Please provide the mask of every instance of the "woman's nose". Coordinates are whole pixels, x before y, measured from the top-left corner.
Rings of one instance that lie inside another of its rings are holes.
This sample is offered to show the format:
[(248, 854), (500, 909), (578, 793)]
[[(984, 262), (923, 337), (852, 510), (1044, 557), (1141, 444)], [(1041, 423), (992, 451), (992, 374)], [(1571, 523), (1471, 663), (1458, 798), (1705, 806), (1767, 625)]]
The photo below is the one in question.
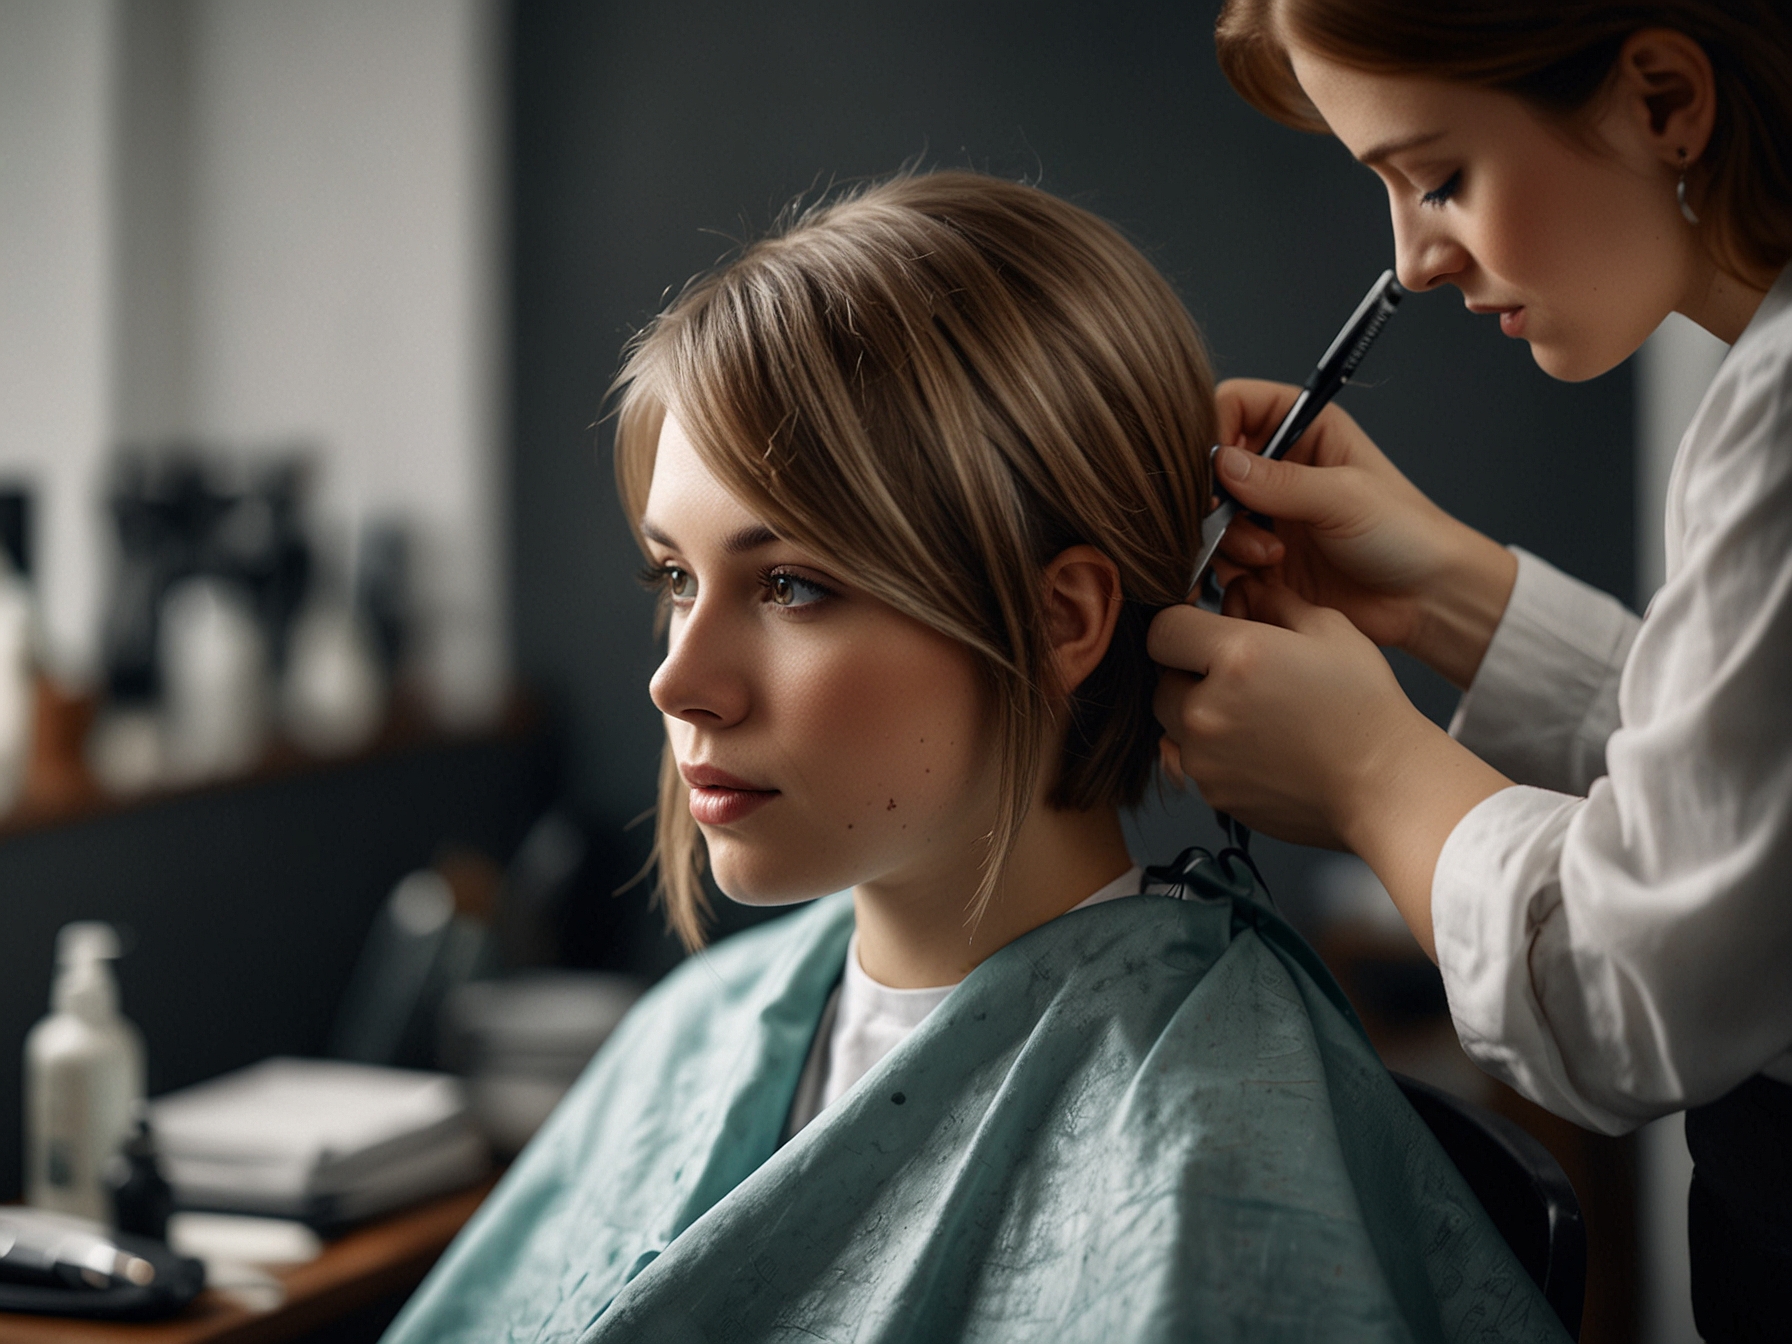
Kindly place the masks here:
[(1470, 265), (1469, 253), (1448, 228), (1439, 223), (1418, 217), (1416, 208), (1397, 209), (1393, 212), (1396, 252), (1396, 271), (1400, 283), (1409, 290), (1425, 291), (1459, 279)]
[(721, 611), (706, 607), (700, 598), (692, 612), (672, 624), (667, 655), (650, 680), (650, 697), (662, 713), (702, 727), (728, 727), (746, 717), (750, 703), (750, 689), (737, 661), (745, 649), (739, 636), (731, 638), (722, 628)]

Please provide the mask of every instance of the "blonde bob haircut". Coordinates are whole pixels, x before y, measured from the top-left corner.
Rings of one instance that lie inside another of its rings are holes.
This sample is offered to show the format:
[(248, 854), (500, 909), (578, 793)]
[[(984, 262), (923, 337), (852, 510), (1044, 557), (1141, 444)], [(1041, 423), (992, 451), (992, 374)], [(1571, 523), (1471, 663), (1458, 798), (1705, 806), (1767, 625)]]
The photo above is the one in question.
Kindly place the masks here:
[[(1044, 769), (1052, 770), (1049, 805), (1070, 810), (1138, 802), (1155, 763), (1160, 732), (1150, 709), (1157, 674), (1144, 649), (1154, 610), (1183, 600), (1211, 487), (1208, 455), (1216, 425), (1210, 367), (1196, 327), (1164, 278), (1114, 228), (1085, 211), (1032, 187), (969, 172), (906, 173), (788, 213), (779, 229), (693, 282), (632, 341), (617, 383), (616, 469), (621, 496), (638, 541), (662, 422), (673, 413), (711, 473), (770, 527), (867, 592), (972, 651), (988, 687), (1000, 799), (974, 913), (987, 904)], [(1041, 574), (1052, 557), (1077, 543), (1100, 548), (1120, 569), (1123, 606), (1106, 658), (1067, 700), (1055, 693)], [(701, 946), (707, 914), (702, 841), (668, 745), (662, 759), (654, 859), (670, 923), (688, 947)], [(1041, 724), (1066, 718), (1061, 760), (1041, 760)]]

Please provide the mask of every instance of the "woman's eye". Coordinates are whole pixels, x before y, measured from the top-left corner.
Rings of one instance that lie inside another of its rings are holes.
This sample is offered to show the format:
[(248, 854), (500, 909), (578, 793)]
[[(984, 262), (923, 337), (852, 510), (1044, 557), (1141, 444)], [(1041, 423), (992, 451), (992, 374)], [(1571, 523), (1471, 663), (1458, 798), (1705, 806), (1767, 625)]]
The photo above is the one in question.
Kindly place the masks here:
[(676, 602), (687, 602), (696, 596), (698, 586), (696, 578), (693, 574), (676, 566), (667, 564), (653, 564), (645, 568), (640, 575), (640, 581), (649, 591)]
[(1439, 207), (1456, 194), (1461, 184), (1461, 173), (1459, 169), (1438, 187), (1421, 195), (1421, 204)]
[(768, 575), (765, 582), (772, 603), (787, 608), (807, 606), (825, 599), (831, 595), (830, 590), (819, 584), (789, 573), (778, 572)]
[(696, 577), (688, 571), (671, 564), (651, 563), (640, 570), (637, 577), (643, 587), (659, 598), (681, 603), (687, 602), (696, 596), (698, 586)]

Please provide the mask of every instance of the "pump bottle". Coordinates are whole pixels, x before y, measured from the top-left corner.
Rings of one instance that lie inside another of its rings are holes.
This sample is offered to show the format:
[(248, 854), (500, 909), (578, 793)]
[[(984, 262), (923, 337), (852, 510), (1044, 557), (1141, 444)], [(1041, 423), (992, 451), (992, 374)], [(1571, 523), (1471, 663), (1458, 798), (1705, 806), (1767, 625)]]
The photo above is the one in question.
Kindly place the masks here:
[(144, 1050), (138, 1030), (119, 1013), (117, 984), (110, 963), (121, 954), (116, 931), (105, 923), (80, 922), (64, 925), (57, 938), (57, 972), (52, 991), (51, 1013), (34, 1024), (26, 1039), (26, 1198), (34, 1206), (106, 1221), (111, 1220), (110, 1193), (104, 1176), (108, 1162), (132, 1133), (134, 1108), (144, 1097)]

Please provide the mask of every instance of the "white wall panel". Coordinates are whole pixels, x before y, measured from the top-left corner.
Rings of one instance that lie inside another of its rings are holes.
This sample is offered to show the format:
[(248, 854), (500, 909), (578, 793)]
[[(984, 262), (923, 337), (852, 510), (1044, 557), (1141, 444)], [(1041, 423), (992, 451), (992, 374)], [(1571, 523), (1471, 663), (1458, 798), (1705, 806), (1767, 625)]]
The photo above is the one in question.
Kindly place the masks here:
[(192, 195), (193, 426), (205, 437), (250, 444), (309, 443), (323, 455), (320, 507), (344, 523), (387, 512), (406, 514), (423, 524), (429, 599), (483, 625), (494, 644), (503, 628), (497, 409), (502, 348), (497, 293), (497, 75), (493, 7), (484, 0), (198, 0), (193, 16)]
[(111, 544), (98, 493), (112, 447), (184, 437), (261, 452), (303, 443), (320, 455), (317, 510), (339, 532), (372, 516), (402, 516), (420, 528), (422, 597), (501, 668), (506, 625), (499, 434), (502, 362), (499, 8), (490, 0), (0, 0), (0, 477), (25, 477), (38, 486), (43, 516), (39, 549), (45, 611), (59, 663), (92, 667)]
[(50, 658), (68, 671), (86, 671), (96, 656), (104, 532), (97, 496), (97, 474), (112, 435), (112, 209), (110, 141), (115, 5), (109, 0), (0, 0), (0, 478), (31, 483), (38, 496), (36, 560)]

